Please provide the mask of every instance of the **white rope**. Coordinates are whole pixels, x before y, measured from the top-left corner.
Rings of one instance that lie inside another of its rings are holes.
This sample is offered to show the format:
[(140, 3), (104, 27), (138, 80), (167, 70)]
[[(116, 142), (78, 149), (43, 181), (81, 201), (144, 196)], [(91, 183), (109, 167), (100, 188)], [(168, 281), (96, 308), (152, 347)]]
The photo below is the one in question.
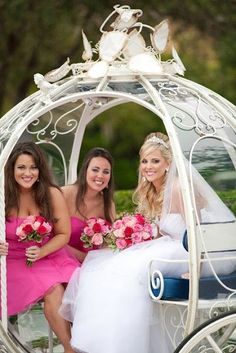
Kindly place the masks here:
[[(6, 280), (6, 256), (1, 256), (0, 264), (1, 278), (1, 318), (3, 327), (7, 332), (7, 301)], [(0, 177), (0, 240), (5, 242), (5, 208), (4, 187), (4, 168), (1, 172)]]

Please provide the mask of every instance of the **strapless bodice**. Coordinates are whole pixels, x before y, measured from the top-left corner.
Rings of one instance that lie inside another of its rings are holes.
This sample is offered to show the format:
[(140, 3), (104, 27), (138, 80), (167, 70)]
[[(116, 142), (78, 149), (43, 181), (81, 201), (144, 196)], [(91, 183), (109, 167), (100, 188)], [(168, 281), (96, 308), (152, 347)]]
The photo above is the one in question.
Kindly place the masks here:
[(84, 228), (86, 224), (86, 222), (82, 220), (75, 216), (72, 216), (71, 219), (71, 235), (69, 243), (69, 245), (83, 252), (87, 252), (89, 250), (85, 248), (84, 249), (84, 244), (81, 240), (80, 238)]

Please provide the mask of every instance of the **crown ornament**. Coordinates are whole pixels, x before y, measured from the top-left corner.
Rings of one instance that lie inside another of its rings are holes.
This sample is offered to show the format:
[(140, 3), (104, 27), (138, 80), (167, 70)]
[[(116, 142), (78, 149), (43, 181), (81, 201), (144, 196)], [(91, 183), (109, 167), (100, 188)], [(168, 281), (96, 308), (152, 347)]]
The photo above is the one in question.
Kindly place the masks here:
[(149, 143), (149, 142), (158, 144), (162, 145), (167, 149), (169, 149), (169, 145), (168, 147), (167, 143), (164, 142), (164, 140), (156, 136), (153, 136), (151, 137), (145, 141), (145, 143)]
[[(164, 20), (153, 28), (139, 20), (142, 15), (142, 10), (138, 9), (133, 9), (126, 5), (115, 5), (111, 14), (105, 20), (100, 28), (101, 35), (99, 40), (94, 46), (82, 30), (82, 39), (84, 50), (82, 56), (83, 62), (70, 64), (69, 58), (59, 67), (47, 73), (40, 78), (40, 85), (36, 82), (36, 84), (44, 96), (49, 97), (53, 88), (57, 89), (57, 84), (49, 87), (48, 83), (54, 83), (62, 79), (71, 71), (73, 76), (82, 78), (95, 79), (100, 79), (104, 77), (116, 77), (120, 75), (128, 77), (133, 77), (138, 74), (141, 75), (184, 75), (185, 67), (175, 49), (172, 45), (172, 58), (166, 61), (161, 60), (161, 54), (165, 52), (169, 42), (170, 32), (168, 20)], [(147, 43), (145, 38), (142, 34), (143, 30), (150, 31), (150, 43)], [(114, 22), (110, 23), (111, 18)]]

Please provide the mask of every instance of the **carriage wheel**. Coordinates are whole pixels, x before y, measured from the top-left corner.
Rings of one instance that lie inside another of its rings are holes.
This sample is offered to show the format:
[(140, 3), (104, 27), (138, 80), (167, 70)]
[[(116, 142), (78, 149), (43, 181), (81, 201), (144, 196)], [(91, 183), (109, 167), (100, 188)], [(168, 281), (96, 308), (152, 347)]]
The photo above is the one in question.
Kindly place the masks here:
[(209, 352), (210, 353), (216, 352), (219, 353), (232, 352), (236, 352), (236, 309), (219, 315), (205, 322), (198, 327), (190, 334), (186, 337), (176, 349), (173, 353)]

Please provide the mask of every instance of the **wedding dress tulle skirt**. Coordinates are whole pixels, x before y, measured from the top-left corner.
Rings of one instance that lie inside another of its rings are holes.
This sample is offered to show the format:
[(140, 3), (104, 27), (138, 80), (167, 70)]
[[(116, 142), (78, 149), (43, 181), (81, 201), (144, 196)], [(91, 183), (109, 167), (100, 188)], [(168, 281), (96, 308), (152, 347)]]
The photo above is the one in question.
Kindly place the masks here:
[[(164, 333), (162, 329), (162, 318), (158, 310), (159, 306), (151, 301), (148, 291), (147, 272), (149, 261), (154, 258), (177, 259), (187, 260), (188, 256), (181, 243), (166, 236), (158, 239), (138, 244), (118, 253), (114, 253), (110, 249), (98, 250), (89, 253), (80, 271), (75, 271), (67, 288), (60, 311), (65, 318), (73, 323), (71, 343), (75, 350), (79, 350), (90, 353), (165, 353), (174, 351), (168, 349)], [(163, 275), (179, 276), (188, 270), (187, 262), (182, 264), (170, 264), (158, 261), (155, 267), (162, 271)]]

